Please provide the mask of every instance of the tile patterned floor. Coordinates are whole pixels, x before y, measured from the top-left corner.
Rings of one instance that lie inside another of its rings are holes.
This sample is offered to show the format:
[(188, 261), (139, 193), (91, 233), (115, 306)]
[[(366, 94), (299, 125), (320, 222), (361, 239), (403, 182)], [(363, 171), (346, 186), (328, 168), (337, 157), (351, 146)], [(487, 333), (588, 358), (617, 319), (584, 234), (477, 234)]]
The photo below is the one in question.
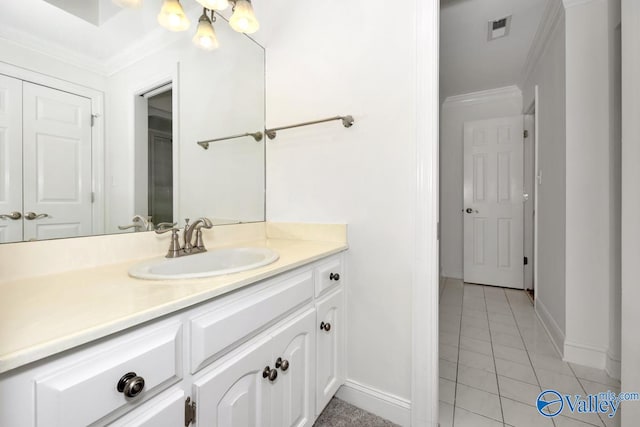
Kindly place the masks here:
[(620, 383), (599, 370), (563, 362), (535, 313), (530, 298), (522, 291), (463, 283), (459, 280), (446, 279), (441, 287), (440, 306), (440, 427), (546, 427), (587, 427), (591, 426), (610, 427), (619, 426), (619, 414), (613, 419), (595, 414), (578, 415), (565, 410), (562, 415), (552, 419), (541, 417), (534, 405), (541, 390), (554, 389), (560, 392), (583, 395), (610, 390), (619, 393)]

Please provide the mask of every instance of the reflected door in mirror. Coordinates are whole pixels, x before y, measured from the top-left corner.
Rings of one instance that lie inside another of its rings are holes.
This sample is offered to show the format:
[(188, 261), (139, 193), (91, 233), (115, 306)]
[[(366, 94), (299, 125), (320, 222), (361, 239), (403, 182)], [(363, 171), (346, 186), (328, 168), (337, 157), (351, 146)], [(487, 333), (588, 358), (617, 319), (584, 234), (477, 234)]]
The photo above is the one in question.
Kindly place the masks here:
[(4, 179), (10, 181), (13, 185), (3, 187), (11, 190), (2, 192), (2, 210), (21, 213), (19, 218), (15, 215), (9, 219), (2, 217), (3, 233), (2, 242), (82, 236), (92, 234), (92, 169), (91, 104), (89, 99), (62, 91), (14, 79), (9, 79), (12, 83), (0, 82), (12, 103), (2, 115), (3, 129), (2, 134), (11, 135), (10, 139), (1, 137), (6, 144), (5, 150), (10, 161), (0, 161)]

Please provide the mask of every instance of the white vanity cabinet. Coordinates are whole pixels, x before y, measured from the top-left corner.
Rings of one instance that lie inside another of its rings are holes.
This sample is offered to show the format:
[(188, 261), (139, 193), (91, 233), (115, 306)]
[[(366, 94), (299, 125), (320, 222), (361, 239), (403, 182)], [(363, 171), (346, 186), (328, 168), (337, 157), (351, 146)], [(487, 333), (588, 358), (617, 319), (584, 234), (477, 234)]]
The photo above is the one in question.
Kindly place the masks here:
[(339, 254), (292, 270), (146, 324), (0, 375), (0, 426), (55, 427), (97, 426), (128, 427), (178, 427), (182, 426), (251, 427), (311, 427), (318, 415), (344, 381), (344, 303), (342, 255)]
[(311, 426), (314, 420), (313, 407), (313, 389), (315, 338), (314, 334), (315, 312), (314, 308), (308, 308), (292, 320), (262, 339), (254, 340), (251, 345), (229, 355), (209, 372), (194, 382), (193, 389), (196, 402), (196, 425), (216, 427), (247, 427), (256, 426), (269, 427), (300, 427)]

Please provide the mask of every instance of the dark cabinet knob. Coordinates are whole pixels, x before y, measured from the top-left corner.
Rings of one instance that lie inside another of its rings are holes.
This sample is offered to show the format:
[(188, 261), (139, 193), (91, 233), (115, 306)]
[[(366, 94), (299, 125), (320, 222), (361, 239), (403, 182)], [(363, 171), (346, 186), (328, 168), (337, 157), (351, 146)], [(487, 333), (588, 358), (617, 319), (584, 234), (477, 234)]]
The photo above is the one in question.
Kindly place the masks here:
[(466, 211), (466, 213), (471, 214), (473, 212), (472, 208), (467, 208)]
[(281, 369), (283, 372), (288, 370), (289, 366), (289, 364), (288, 360), (284, 359), (284, 360), (280, 357), (279, 357), (276, 362), (275, 367)]
[(262, 373), (263, 378), (267, 379), (272, 382), (276, 380), (278, 375), (277, 371), (276, 369), (272, 369), (268, 366), (266, 366), (263, 371), (263, 375)]
[(122, 377), (117, 384), (117, 388), (118, 392), (122, 392), (126, 397), (130, 398), (134, 398), (138, 396), (143, 391), (145, 384), (145, 379), (133, 372), (129, 372)]
[(340, 279), (340, 275), (337, 273), (330, 273), (329, 279), (332, 280), (339, 281)]
[(322, 322), (321, 321), (320, 328), (320, 329), (325, 331), (328, 332), (329, 332), (331, 328), (331, 324), (327, 322), (328, 323)]

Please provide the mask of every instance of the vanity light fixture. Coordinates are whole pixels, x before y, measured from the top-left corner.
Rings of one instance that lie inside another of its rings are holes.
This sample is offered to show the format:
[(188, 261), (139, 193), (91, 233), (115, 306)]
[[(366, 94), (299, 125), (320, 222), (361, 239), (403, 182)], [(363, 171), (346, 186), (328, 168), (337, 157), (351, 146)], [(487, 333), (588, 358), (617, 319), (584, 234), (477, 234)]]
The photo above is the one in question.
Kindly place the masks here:
[(254, 13), (250, 0), (235, 0), (234, 3), (233, 14), (229, 21), (230, 25), (235, 31), (248, 34), (254, 34), (259, 28), (259, 23)]
[(227, 0), (195, 0), (199, 3), (206, 9), (219, 11), (226, 10), (229, 6), (229, 1)]
[(165, 28), (171, 31), (184, 31), (188, 29), (190, 22), (185, 13), (179, 0), (164, 0), (161, 10), (158, 16), (158, 23)]
[(192, 40), (196, 46), (205, 50), (215, 50), (220, 46), (212, 23), (216, 21), (216, 17), (212, 9), (211, 14), (211, 18), (207, 15), (208, 9), (204, 7), (201, 17), (199, 18), (197, 30)]
[[(252, 34), (259, 30), (260, 25), (256, 17), (250, 0), (195, 0), (204, 7), (203, 13), (199, 19), (196, 33), (193, 39), (194, 44), (205, 50), (215, 50), (219, 45), (212, 22), (216, 21), (214, 13), (227, 9), (230, 3), (233, 5), (233, 13), (229, 20), (230, 27), (239, 33)], [(184, 31), (189, 28), (190, 23), (179, 0), (164, 0), (158, 19), (161, 26), (171, 31)], [(111, 0), (117, 5), (127, 8), (141, 8), (143, 0)], [(211, 17), (206, 13), (211, 11)]]

